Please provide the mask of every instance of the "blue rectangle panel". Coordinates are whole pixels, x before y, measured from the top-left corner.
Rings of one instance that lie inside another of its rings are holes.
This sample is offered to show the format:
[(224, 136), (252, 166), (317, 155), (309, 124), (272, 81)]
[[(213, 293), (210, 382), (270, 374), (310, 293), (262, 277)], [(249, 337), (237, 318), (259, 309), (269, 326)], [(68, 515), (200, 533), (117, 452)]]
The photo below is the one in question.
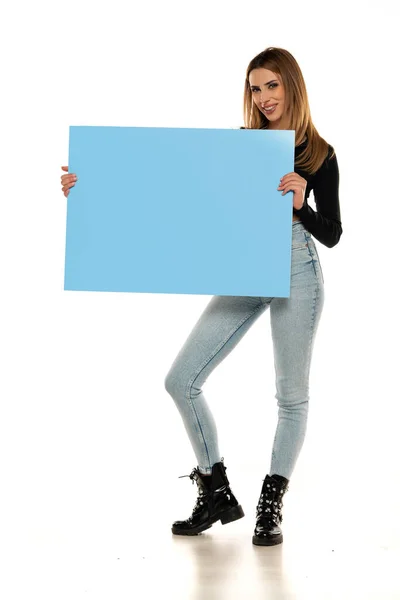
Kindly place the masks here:
[(277, 189), (281, 176), (294, 171), (294, 154), (295, 132), (291, 130), (253, 130), (140, 127), (71, 126), (69, 142), (69, 173), (77, 173), (78, 181), (68, 194), (64, 290), (86, 291), (289, 297), (290, 289), (293, 192), (282, 195)]

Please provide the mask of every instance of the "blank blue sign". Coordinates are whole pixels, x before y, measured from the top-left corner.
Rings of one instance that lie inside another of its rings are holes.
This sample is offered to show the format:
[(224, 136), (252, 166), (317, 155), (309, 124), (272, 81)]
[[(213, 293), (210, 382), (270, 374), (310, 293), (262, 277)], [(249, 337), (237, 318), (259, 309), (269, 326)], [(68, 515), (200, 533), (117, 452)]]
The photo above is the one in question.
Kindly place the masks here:
[(71, 126), (69, 144), (69, 173), (77, 173), (78, 181), (70, 191), (67, 202), (67, 217), (64, 290), (87, 291), (289, 297), (290, 289), (293, 192), (282, 195), (277, 189), (281, 176), (294, 171), (295, 132), (291, 130), (264, 130), (83, 126)]

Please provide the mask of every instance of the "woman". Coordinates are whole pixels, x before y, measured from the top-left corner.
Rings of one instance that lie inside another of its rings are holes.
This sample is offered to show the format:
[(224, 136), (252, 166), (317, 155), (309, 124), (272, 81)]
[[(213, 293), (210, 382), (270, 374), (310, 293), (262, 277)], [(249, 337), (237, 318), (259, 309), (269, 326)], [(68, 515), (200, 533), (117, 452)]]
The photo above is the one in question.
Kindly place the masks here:
[[(334, 149), (318, 133), (312, 122), (305, 83), (300, 68), (292, 55), (284, 49), (269, 47), (252, 59), (247, 69), (244, 92), (244, 129), (295, 129), (295, 171), (282, 176), (277, 189), (285, 193), (293, 191), (291, 287), (290, 298), (214, 296), (205, 309), (173, 363), (165, 379), (165, 386), (178, 408), (198, 462), (189, 477), (198, 484), (198, 498), (189, 519), (173, 522), (172, 533), (183, 535), (197, 535), (219, 520), (224, 524), (243, 517), (244, 513), (232, 491), (219, 450), (216, 426), (201, 387), (212, 372), (233, 349), (264, 311), (269, 307), (276, 377), (276, 398), (278, 402), (278, 421), (273, 444), (270, 469), (263, 482), (257, 509), (253, 543), (257, 545), (270, 545), (282, 543), (282, 500), (304, 441), (307, 420), (309, 396), (309, 374), (314, 342), (324, 302), (324, 280), (313, 236), (321, 243), (330, 248), (338, 244), (342, 231), (339, 202), (339, 171)], [(61, 179), (66, 197), (77, 179), (75, 175), (63, 175)], [(317, 211), (308, 206), (307, 200), (312, 189)]]

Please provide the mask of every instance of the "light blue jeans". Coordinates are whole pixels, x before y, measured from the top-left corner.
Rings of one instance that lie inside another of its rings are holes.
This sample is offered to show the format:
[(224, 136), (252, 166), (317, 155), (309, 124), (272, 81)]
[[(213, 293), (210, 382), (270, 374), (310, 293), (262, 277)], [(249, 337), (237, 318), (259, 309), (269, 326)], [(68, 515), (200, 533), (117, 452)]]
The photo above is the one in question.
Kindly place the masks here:
[[(290, 479), (305, 438), (309, 401), (309, 375), (314, 342), (324, 302), (324, 281), (316, 247), (311, 235), (300, 221), (294, 221), (292, 227), (292, 252), (290, 297), (213, 296), (176, 357), (165, 379), (165, 387), (178, 408), (198, 462), (198, 467), (203, 474), (211, 473), (213, 464), (221, 460), (215, 421), (202, 390), (202, 386), (212, 372), (234, 348), (264, 311), (269, 307), (273, 346), (278, 420), (273, 443), (270, 474), (278, 474)], [(257, 423), (254, 428), (258, 433), (263, 427), (263, 423)], [(266, 389), (261, 378), (260, 389)]]

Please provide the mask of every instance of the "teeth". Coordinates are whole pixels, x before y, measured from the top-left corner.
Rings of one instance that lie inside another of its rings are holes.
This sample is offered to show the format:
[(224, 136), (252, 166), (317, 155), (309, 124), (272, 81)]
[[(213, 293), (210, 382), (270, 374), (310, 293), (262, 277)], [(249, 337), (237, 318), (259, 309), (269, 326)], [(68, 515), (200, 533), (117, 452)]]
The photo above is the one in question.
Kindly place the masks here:
[(273, 109), (276, 105), (273, 106), (268, 108), (266, 108), (264, 109), (268, 112)]

